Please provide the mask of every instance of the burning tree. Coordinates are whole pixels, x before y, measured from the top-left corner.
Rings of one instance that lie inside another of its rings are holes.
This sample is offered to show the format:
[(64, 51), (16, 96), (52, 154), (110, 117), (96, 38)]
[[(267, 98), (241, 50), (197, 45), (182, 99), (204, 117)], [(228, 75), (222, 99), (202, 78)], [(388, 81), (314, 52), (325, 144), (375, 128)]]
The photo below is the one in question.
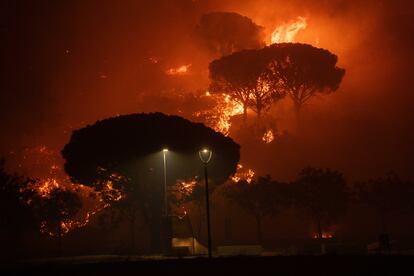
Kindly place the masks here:
[(293, 100), (296, 112), (299, 112), (301, 108), (307, 101), (318, 93), (323, 94), (328, 94), (337, 90), (346, 71), (336, 66), (337, 60), (337, 56), (324, 49), (317, 48), (310, 45), (297, 43), (282, 43), (272, 45), (263, 49), (262, 52), (266, 57), (268, 66), (267, 77), (268, 84), (272, 87), (281, 89)]
[(93, 187), (98, 191), (103, 191), (109, 182), (122, 196), (113, 207), (118, 207), (123, 210), (122, 214), (127, 214), (130, 222), (132, 239), (135, 232), (135, 222), (139, 214), (143, 217), (150, 230), (151, 246), (153, 252), (159, 252), (161, 244), (160, 235), (163, 212), (163, 174), (162, 149), (168, 146), (170, 158), (168, 162), (168, 186), (174, 185), (178, 179), (191, 179), (202, 174), (202, 166), (198, 156), (198, 151), (205, 146), (209, 146), (214, 152), (210, 166), (210, 176), (212, 183), (220, 184), (235, 172), (239, 157), (239, 146), (231, 139), (199, 123), (194, 123), (177, 116), (168, 116), (161, 113), (137, 114), (127, 115), (106, 119), (81, 129), (74, 131), (69, 142), (64, 148), (62, 152), (65, 161), (65, 170), (74, 182)]
[(313, 220), (317, 227), (317, 238), (323, 238), (323, 232), (324, 228), (338, 221), (346, 213), (349, 196), (344, 177), (340, 172), (328, 169), (323, 169), (308, 167), (301, 171), (297, 180), (292, 183), (292, 192), (294, 205)]
[(269, 109), (273, 102), (283, 97), (282, 91), (277, 86), (271, 86), (266, 77), (270, 75), (266, 74), (268, 61), (262, 50), (244, 50), (221, 58), (212, 62), (209, 67), (210, 73), (210, 91), (213, 93), (225, 93), (231, 96), (232, 100), (238, 102), (243, 108), (244, 121), (246, 121), (248, 107), (252, 108), (257, 114), (259, 118), (263, 112)]
[(249, 18), (236, 13), (228, 12), (214, 12), (203, 15), (195, 30), (195, 34), (200, 38), (215, 57), (219, 57), (231, 54), (240, 50), (261, 48), (265, 45), (264, 38), (263, 27), (257, 25)]
[(241, 180), (237, 182), (226, 185), (223, 193), (228, 198), (254, 216), (256, 220), (257, 232), (257, 238), (259, 243), (262, 242), (262, 222), (265, 217), (277, 215), (281, 209), (287, 206), (289, 202), (286, 189), (283, 184), (273, 180), (268, 175), (264, 177), (260, 177), (256, 180), (249, 181), (245, 180)]
[(58, 187), (51, 190), (46, 194), (37, 196), (33, 198), (33, 202), (31, 204), (35, 211), (38, 220), (39, 220), (42, 232), (45, 232), (53, 236), (57, 236), (58, 240), (58, 254), (61, 255), (62, 249), (62, 235), (71, 229), (71, 225), (75, 216), (80, 210), (82, 207), (82, 201), (76, 192), (71, 190), (60, 187)]

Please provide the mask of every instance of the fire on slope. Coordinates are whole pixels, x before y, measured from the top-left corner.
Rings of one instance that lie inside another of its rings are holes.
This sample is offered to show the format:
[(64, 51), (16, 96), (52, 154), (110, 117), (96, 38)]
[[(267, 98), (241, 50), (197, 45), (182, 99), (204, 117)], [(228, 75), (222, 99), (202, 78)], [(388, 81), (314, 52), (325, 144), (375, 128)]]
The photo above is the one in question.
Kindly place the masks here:
[[(120, 177), (116, 175), (112, 175), (104, 185), (103, 191), (97, 192), (93, 188), (79, 184), (73, 184), (63, 171), (58, 154), (44, 145), (34, 147), (26, 148), (19, 159), (13, 152), (11, 161), (17, 163), (14, 165), (21, 169), (23, 173), (35, 178), (36, 180), (32, 182), (24, 189), (20, 192), (30, 191), (33, 196), (41, 199), (48, 199), (55, 189), (69, 190), (77, 194), (84, 205), (80, 212), (73, 218), (61, 222), (61, 230), (63, 235), (74, 229), (85, 226), (89, 223), (91, 217), (106, 208), (110, 206), (110, 202), (118, 201), (123, 197), (122, 192), (113, 187), (113, 182)], [(41, 221), (40, 228), (41, 232), (52, 236), (56, 235), (55, 231), (52, 231), (46, 221)], [(29, 205), (33, 203), (33, 197), (28, 197), (25, 202)]]

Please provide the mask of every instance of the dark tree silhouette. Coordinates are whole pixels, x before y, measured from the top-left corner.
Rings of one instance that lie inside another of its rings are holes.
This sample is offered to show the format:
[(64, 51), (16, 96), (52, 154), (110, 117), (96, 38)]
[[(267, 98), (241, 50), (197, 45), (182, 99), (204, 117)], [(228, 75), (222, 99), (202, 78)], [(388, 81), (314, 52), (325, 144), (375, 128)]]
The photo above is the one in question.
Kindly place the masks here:
[(266, 176), (264, 177), (260, 177), (256, 180), (254, 180), (250, 183), (244, 180), (226, 185), (223, 192), (226, 197), (254, 216), (257, 228), (257, 239), (260, 244), (262, 241), (262, 222), (265, 217), (277, 215), (283, 207), (287, 207), (289, 202), (286, 187), (282, 184), (276, 181), (272, 180), (270, 176)]
[[(410, 212), (409, 205), (413, 203), (412, 194), (413, 188), (410, 182), (402, 181), (397, 174), (393, 172), (389, 172), (382, 178), (371, 179), (363, 183), (359, 183), (355, 186), (356, 196), (359, 203), (370, 206), (377, 214), (380, 227), (380, 238), (385, 237), (388, 242), (389, 228), (387, 221), (391, 214)], [(389, 249), (389, 244), (382, 244), (382, 249)]]
[(233, 53), (242, 50), (260, 48), (264, 46), (264, 38), (263, 27), (257, 25), (249, 18), (236, 13), (228, 12), (212, 12), (202, 16), (199, 23), (195, 29), (195, 35), (199, 37), (201, 40), (215, 57), (219, 57)]
[(43, 229), (51, 234), (56, 236), (58, 240), (58, 255), (62, 255), (62, 236), (64, 233), (64, 226), (68, 227), (82, 207), (82, 202), (78, 194), (74, 191), (59, 187), (51, 190), (49, 194), (42, 196), (39, 195), (33, 199), (32, 205), (34, 208), (38, 219)]
[(7, 259), (9, 258), (13, 259), (17, 253), (18, 243), (23, 233), (28, 230), (33, 230), (35, 227), (35, 221), (33, 215), (29, 206), (26, 202), (26, 198), (30, 197), (30, 191), (25, 192), (27, 187), (31, 180), (23, 178), (15, 174), (9, 174), (5, 168), (5, 160), (0, 158), (0, 239), (2, 247), (0, 251), (0, 255)]
[(274, 101), (283, 97), (282, 91), (275, 86), (271, 86), (267, 79), (269, 75), (267, 68), (268, 61), (265, 56), (263, 50), (244, 50), (221, 58), (212, 62), (209, 67), (211, 84), (209, 89), (213, 93), (225, 93), (231, 96), (237, 102), (243, 106), (244, 121), (246, 121), (247, 115), (247, 109), (250, 107), (257, 113), (258, 117), (269, 108)]
[(115, 190), (119, 190), (123, 196), (115, 205), (122, 207), (128, 215), (131, 226), (132, 239), (135, 231), (134, 227), (137, 214), (142, 214), (150, 230), (151, 248), (153, 252), (159, 252), (161, 244), (160, 235), (162, 218), (163, 194), (163, 169), (162, 148), (169, 148), (168, 157), (168, 185), (172, 187), (177, 179), (190, 179), (196, 176), (202, 176), (203, 168), (197, 152), (202, 148), (206, 146), (213, 150), (213, 155), (209, 165), (209, 176), (212, 183), (219, 184), (223, 183), (230, 175), (234, 174), (239, 158), (239, 146), (231, 139), (199, 123), (194, 123), (177, 116), (169, 116), (159, 113), (135, 114), (116, 117), (99, 121), (93, 125), (74, 131), (69, 142), (64, 148), (62, 152), (65, 161), (65, 170), (74, 182), (94, 187), (98, 191), (104, 191), (109, 182)]
[(328, 94), (337, 90), (346, 71), (336, 66), (337, 60), (337, 56), (324, 49), (314, 47), (306, 44), (292, 43), (282, 43), (280, 44), (274, 44), (264, 49), (265, 54), (268, 60), (268, 75), (267, 79), (271, 86), (281, 89), (293, 100), (296, 112), (299, 112), (302, 106), (312, 97), (319, 93)]
[(341, 217), (345, 215), (347, 208), (349, 196), (348, 190), (343, 176), (340, 172), (329, 169), (323, 169), (308, 167), (301, 171), (296, 181), (292, 182), (292, 194), (295, 207), (303, 211), (305, 215), (311, 218), (316, 225), (318, 238), (322, 238), (323, 229), (333, 223), (336, 223)]

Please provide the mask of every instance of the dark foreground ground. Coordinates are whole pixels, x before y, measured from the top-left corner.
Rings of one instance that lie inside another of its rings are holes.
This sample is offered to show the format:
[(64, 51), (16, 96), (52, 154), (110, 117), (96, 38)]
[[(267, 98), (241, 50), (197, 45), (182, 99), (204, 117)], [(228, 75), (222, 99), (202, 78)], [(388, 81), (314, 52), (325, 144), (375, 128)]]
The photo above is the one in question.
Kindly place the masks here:
[(207, 259), (202, 257), (196, 258), (174, 258), (166, 259), (131, 257), (83, 257), (79, 258), (46, 260), (3, 264), (1, 268), (0, 275), (90, 275), (112, 275), (116, 276), (125, 275), (228, 275), (232, 276), (241, 275), (338, 275), (414, 275), (414, 256), (399, 256), (395, 255), (385, 256), (345, 256), (283, 256), (261, 257), (236, 257)]

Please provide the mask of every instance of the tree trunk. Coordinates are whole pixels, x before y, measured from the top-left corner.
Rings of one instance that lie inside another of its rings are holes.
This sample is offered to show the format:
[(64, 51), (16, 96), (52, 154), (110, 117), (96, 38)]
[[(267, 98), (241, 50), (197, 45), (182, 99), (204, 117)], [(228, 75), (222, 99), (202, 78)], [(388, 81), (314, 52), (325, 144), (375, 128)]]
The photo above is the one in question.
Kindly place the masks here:
[(61, 222), (59, 222), (58, 225), (58, 256), (61, 257), (62, 255), (62, 231)]
[(131, 242), (130, 253), (134, 253), (135, 249), (135, 212), (132, 212), (130, 215), (130, 234)]
[(301, 125), (301, 108), (302, 106), (300, 102), (294, 100), (294, 108), (296, 124), (296, 128), (299, 129), (300, 129)]
[(151, 253), (154, 254), (158, 254), (162, 253), (161, 231), (161, 222), (155, 220), (150, 222), (150, 239)]
[(262, 108), (257, 107), (257, 118), (260, 122), (262, 115), (261, 117), (262, 113)]
[(247, 105), (243, 105), (243, 122), (245, 126), (247, 122)]
[(262, 242), (262, 229), (261, 225), (262, 219), (260, 216), (256, 216), (256, 220), (257, 232), (257, 240), (260, 245)]
[(320, 219), (317, 219), (317, 231), (318, 231), (317, 235), (318, 239), (322, 239), (323, 236), (321, 223)]
[(197, 228), (198, 235), (197, 237), (200, 241), (201, 237), (202, 221), (203, 221), (202, 218), (202, 212), (201, 203), (197, 203), (198, 211), (199, 218), (198, 229)]

